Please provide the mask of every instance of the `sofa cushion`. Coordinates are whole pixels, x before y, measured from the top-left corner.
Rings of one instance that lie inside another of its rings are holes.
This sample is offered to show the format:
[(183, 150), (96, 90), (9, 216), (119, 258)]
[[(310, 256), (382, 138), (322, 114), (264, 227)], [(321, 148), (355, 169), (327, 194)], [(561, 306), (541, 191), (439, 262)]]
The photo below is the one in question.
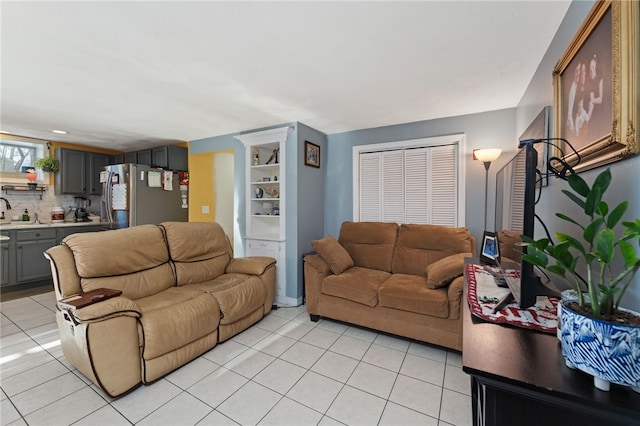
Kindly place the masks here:
[(470, 257), (471, 253), (461, 253), (459, 254), (451, 255), (441, 259), (427, 266), (425, 272), (427, 280), (426, 284), (428, 288), (433, 289), (443, 287), (448, 285), (456, 278), (463, 275), (464, 267), (464, 261), (466, 257)]
[(170, 256), (175, 264), (177, 285), (184, 285), (213, 279), (223, 274), (233, 254), (229, 241), (223, 229), (217, 222), (163, 222), (161, 226), (166, 234), (168, 248)]
[(503, 230), (497, 233), (499, 245), (499, 252), (502, 262), (521, 263), (522, 247), (517, 245), (518, 243), (522, 242), (520, 235), (521, 233), (507, 230)]
[(338, 241), (345, 248), (352, 258), (356, 266), (384, 271), (391, 272), (392, 263), (398, 232), (398, 226), (396, 223), (378, 222), (351, 222), (347, 221), (342, 224)]
[(374, 269), (363, 268), (355, 266), (349, 269), (343, 273), (338, 275), (329, 275), (322, 280), (321, 287), (321, 292), (328, 295), (343, 298), (372, 307), (378, 305), (378, 290), (380, 287), (390, 275), (388, 272), (381, 271)]
[(436, 225), (416, 224), (402, 224), (399, 229), (397, 245), (393, 261), (393, 273), (400, 273), (424, 276), (425, 268), (431, 263), (453, 254), (462, 253), (467, 253), (471, 256), (474, 249), (474, 240), (467, 228), (454, 228)]
[(331, 234), (319, 240), (314, 240), (311, 244), (316, 251), (327, 263), (334, 274), (341, 274), (346, 270), (354, 266), (353, 260), (349, 254), (344, 248)]
[(165, 263), (155, 267), (142, 271), (116, 276), (112, 276), (89, 278), (81, 278), (81, 286), (84, 292), (95, 290), (101, 288), (108, 288), (122, 291), (125, 297), (135, 300), (155, 294), (159, 292), (175, 286), (175, 276), (173, 266), (169, 263)]
[(136, 301), (142, 312), (142, 316), (139, 320), (141, 325), (144, 338), (143, 359), (149, 360), (173, 351), (210, 334), (215, 333), (220, 321), (219, 307), (216, 299), (210, 294), (186, 287), (173, 287), (164, 291)]
[(265, 300), (267, 296), (267, 291), (265, 286), (261, 279), (255, 276), (247, 276), (243, 281), (232, 285), (218, 285), (212, 284), (212, 289), (211, 293), (217, 300), (220, 307), (221, 317), (220, 324), (231, 324), (254, 312), (259, 308), (263, 314)]
[(125, 297), (136, 299), (152, 295), (175, 285), (175, 276), (169, 260), (169, 255), (162, 230), (154, 225), (143, 225), (123, 229), (99, 232), (72, 234), (64, 239), (62, 244), (67, 246), (73, 254), (75, 265), (84, 292), (103, 287), (122, 290)]
[(426, 285), (426, 277), (407, 274), (394, 274), (379, 288), (379, 302), (380, 306), (427, 315), (440, 318), (448, 318), (449, 314), (449, 303), (446, 288), (436, 289), (429, 289)]
[(122, 275), (147, 270), (169, 261), (169, 255), (162, 230), (154, 225), (143, 225), (129, 228), (109, 231), (71, 234), (62, 241), (72, 251), (79, 277), (86, 278)]

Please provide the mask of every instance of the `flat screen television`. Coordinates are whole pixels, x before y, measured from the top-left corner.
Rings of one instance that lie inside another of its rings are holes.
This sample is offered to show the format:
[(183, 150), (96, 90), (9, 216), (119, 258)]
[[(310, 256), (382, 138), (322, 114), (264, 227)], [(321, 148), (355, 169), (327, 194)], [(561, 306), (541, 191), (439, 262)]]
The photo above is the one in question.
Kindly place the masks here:
[[(535, 204), (538, 154), (533, 144), (534, 140), (529, 140), (520, 143), (518, 153), (503, 167), (496, 174), (496, 215), (495, 229), (498, 236), (502, 230), (518, 239), (521, 234), (534, 238)], [(532, 265), (517, 258), (512, 260), (520, 262), (520, 277), (519, 286), (510, 290), (521, 309), (535, 305), (537, 296), (540, 292), (540, 280)], [(512, 246), (509, 250), (501, 250), (501, 256), (508, 258), (514, 249)]]

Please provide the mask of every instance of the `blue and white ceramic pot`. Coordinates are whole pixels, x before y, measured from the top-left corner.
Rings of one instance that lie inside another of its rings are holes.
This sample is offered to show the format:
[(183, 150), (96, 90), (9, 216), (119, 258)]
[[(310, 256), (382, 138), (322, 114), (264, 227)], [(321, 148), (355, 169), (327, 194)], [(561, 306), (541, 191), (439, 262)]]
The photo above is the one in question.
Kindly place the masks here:
[(636, 392), (640, 392), (640, 326), (634, 326), (609, 322), (584, 316), (568, 308), (567, 304), (572, 301), (562, 302), (561, 311), (561, 335), (562, 353), (568, 367), (578, 369), (593, 376), (595, 387), (608, 392), (611, 383), (632, 387)]

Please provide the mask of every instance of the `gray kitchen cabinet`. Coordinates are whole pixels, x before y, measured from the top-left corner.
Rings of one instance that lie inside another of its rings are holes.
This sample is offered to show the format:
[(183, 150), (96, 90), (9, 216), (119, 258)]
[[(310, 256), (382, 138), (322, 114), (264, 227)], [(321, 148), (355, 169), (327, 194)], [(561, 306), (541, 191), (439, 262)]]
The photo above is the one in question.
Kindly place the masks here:
[(7, 231), (0, 234), (8, 237), (11, 239), (0, 241), (0, 286), (4, 286), (8, 285), (15, 280), (15, 249), (11, 238), (15, 238), (14, 233)]
[(45, 251), (61, 242), (67, 236), (76, 233), (103, 231), (100, 225), (79, 225), (75, 226), (49, 227), (11, 230), (2, 230), (1, 235), (8, 236), (9, 240), (0, 241), (0, 284), (3, 289), (18, 288), (23, 285), (39, 285), (51, 280), (51, 271), (49, 261), (44, 256)]
[(84, 151), (62, 148), (56, 149), (56, 156), (59, 160), (59, 169), (55, 174), (55, 195), (65, 194), (74, 195), (85, 195), (87, 186), (87, 153)]
[(150, 166), (152, 162), (152, 154), (151, 149), (146, 149), (148, 150), (144, 150), (138, 151), (136, 152), (137, 160), (137, 164), (140, 164)]
[(167, 145), (165, 146), (157, 147), (152, 149), (152, 165), (170, 170), (187, 171), (188, 169), (188, 148), (174, 145)]
[(126, 163), (137, 164), (137, 156), (136, 152), (128, 152), (123, 155), (124, 159), (123, 158), (123, 163)]
[(16, 282), (17, 284), (51, 278), (51, 271), (49, 262), (43, 255), (44, 251), (56, 245), (56, 228), (47, 228), (45, 229), (40, 229), (20, 230), (16, 231)]
[(109, 164), (110, 155), (99, 153), (64, 148), (60, 148), (56, 150), (56, 156), (59, 160), (60, 164), (59, 170), (55, 174), (55, 194), (60, 195), (65, 194), (78, 196), (89, 195), (100, 195), (102, 188), (99, 179), (103, 167)]
[(84, 226), (63, 227), (57, 228), (57, 244), (61, 243), (63, 239), (69, 235), (77, 233), (92, 232), (98, 232), (104, 230), (99, 226), (92, 226), (82, 225)]
[(88, 194), (93, 195), (102, 195), (102, 186), (100, 182), (100, 174), (104, 167), (110, 163), (110, 156), (106, 154), (96, 153), (88, 153), (88, 160), (89, 164), (88, 173), (88, 179), (89, 183), (88, 190)]
[(118, 155), (114, 155), (110, 156), (110, 164), (113, 165), (117, 164), (121, 164), (125, 163), (124, 156), (124, 154), (116, 154)]

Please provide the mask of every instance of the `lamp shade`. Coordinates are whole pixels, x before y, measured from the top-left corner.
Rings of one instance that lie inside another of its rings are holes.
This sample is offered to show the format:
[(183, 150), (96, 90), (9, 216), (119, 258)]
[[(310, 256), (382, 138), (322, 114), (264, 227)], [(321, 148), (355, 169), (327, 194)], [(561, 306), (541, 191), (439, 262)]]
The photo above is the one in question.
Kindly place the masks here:
[(499, 157), (501, 153), (501, 149), (489, 148), (491, 149), (480, 149), (474, 150), (474, 154), (477, 159), (483, 162), (491, 162), (495, 160)]

